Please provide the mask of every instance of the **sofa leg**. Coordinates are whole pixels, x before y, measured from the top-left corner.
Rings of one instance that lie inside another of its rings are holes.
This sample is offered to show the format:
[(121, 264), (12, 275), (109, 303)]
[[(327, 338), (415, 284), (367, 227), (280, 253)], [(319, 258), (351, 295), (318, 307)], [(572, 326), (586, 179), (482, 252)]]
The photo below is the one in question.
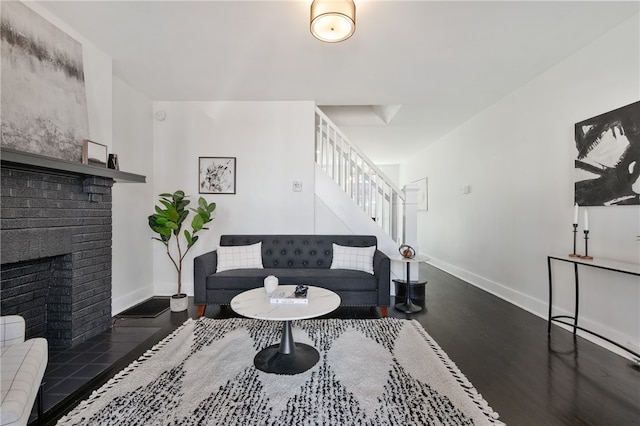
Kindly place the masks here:
[(380, 312), (383, 318), (387, 318), (388, 316), (388, 307), (386, 306), (379, 306)]
[(199, 318), (203, 316), (204, 316), (206, 310), (206, 306), (208, 305), (197, 305), (197, 317)]

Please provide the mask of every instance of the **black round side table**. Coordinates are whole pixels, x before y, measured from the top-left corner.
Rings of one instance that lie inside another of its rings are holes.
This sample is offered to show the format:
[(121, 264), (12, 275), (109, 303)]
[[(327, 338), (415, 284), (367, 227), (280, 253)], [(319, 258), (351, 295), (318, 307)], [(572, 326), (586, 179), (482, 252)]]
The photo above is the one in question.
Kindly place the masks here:
[(396, 310), (406, 313), (416, 313), (421, 311), (422, 307), (413, 303), (412, 296), (412, 287), (420, 285), (425, 285), (428, 281), (416, 280), (411, 281), (410, 268), (411, 264), (414, 263), (426, 262), (428, 258), (421, 256), (416, 256), (413, 258), (405, 258), (401, 256), (391, 257), (392, 260), (403, 262), (406, 264), (406, 280), (394, 279), (393, 282), (406, 285), (406, 298), (404, 302), (395, 304)]

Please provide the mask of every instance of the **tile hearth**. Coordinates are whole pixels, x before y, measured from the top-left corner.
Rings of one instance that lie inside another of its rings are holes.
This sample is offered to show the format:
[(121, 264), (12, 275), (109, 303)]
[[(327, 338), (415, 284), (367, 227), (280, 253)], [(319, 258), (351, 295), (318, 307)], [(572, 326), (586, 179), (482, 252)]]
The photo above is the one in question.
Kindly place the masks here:
[(126, 325), (123, 320), (115, 320), (116, 325), (109, 330), (96, 336), (70, 349), (50, 349), (48, 366), (44, 378), (44, 404), (45, 418), (60, 405), (65, 405), (75, 400), (74, 395), (93, 381), (98, 380), (102, 377), (113, 373), (114, 369), (121, 369), (120, 365), (125, 365), (131, 362), (131, 353), (137, 353), (136, 349), (163, 329), (162, 327)]

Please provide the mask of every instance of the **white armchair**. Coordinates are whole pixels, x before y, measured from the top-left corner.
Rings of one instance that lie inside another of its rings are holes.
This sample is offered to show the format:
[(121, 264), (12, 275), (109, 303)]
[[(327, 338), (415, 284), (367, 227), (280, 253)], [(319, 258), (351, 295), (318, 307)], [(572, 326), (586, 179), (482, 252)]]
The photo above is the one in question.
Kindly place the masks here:
[(42, 391), (41, 384), (46, 368), (48, 360), (48, 349), (47, 340), (43, 338), (33, 338), (25, 341), (25, 320), (19, 316), (13, 315), (0, 317), (0, 391), (1, 395), (0, 418), (0, 425), (27, 425), (36, 397), (38, 401), (38, 421), (42, 419)]

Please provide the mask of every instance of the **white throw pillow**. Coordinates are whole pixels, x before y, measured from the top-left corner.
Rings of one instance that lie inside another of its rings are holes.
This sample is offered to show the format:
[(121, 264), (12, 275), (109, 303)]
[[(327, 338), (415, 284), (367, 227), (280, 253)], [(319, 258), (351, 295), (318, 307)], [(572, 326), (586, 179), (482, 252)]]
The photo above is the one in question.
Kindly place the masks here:
[(250, 268), (263, 269), (261, 249), (262, 241), (254, 244), (245, 246), (220, 246), (217, 250), (217, 267), (216, 272), (234, 269), (248, 269)]
[(333, 246), (333, 257), (331, 267), (331, 269), (347, 269), (363, 271), (373, 275), (373, 257), (377, 246), (363, 247), (359, 247), (341, 246), (334, 243)]

